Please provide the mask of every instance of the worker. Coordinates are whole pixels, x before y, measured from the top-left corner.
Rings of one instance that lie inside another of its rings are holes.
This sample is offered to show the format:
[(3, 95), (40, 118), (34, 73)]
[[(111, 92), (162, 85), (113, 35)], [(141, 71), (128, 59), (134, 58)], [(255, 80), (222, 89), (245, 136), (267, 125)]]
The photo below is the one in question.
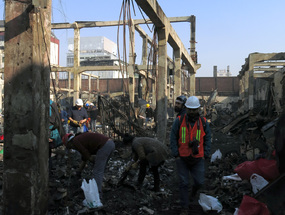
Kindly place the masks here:
[(90, 105), (88, 109), (90, 120), (90, 127), (92, 132), (96, 132), (96, 123), (98, 111), (97, 107), (93, 104), (95, 103), (90, 103)]
[(145, 124), (147, 127), (147, 123), (151, 121), (153, 117), (153, 110), (149, 103), (147, 103), (146, 106), (145, 114), (146, 118)]
[[(65, 145), (67, 149), (73, 149), (78, 151), (81, 155), (82, 161), (76, 173), (77, 176), (81, 176), (82, 171), (86, 165), (87, 161), (94, 163), (93, 171), (93, 175), (97, 185), (100, 197), (102, 197), (102, 187), (103, 179), (105, 168), (115, 148), (115, 144), (112, 139), (102, 134), (89, 132), (81, 133), (76, 135), (69, 133), (65, 135), (62, 139), (63, 144)], [(93, 155), (96, 155), (95, 159)]]
[(210, 128), (208, 123), (204, 117), (200, 117), (199, 112), (200, 103), (198, 98), (194, 96), (190, 96), (187, 100), (185, 104), (186, 108), (186, 114), (177, 117), (173, 123), (170, 136), (170, 145), (171, 153), (175, 158), (179, 180), (180, 197), (181, 211), (181, 215), (188, 214), (189, 200), (188, 187), (189, 189), (189, 171), (193, 179), (193, 184), (191, 193), (190, 200), (194, 200), (197, 196), (197, 192), (203, 187), (205, 174), (204, 160), (210, 156), (211, 138), (211, 133)]
[(177, 97), (175, 101), (175, 105), (174, 110), (177, 114), (176, 117), (180, 116), (186, 113), (186, 110), (185, 103), (187, 99), (184, 95), (181, 95)]
[(168, 155), (168, 150), (166, 146), (161, 142), (160, 141), (153, 138), (147, 137), (134, 137), (130, 135), (126, 134), (125, 135), (122, 141), (126, 144), (131, 144), (132, 148), (133, 155), (135, 163), (136, 164), (138, 163), (140, 168), (138, 176), (138, 179), (137, 184), (140, 188), (143, 184), (144, 179), (146, 175), (146, 171), (148, 166), (149, 166), (151, 171), (152, 171), (154, 179), (154, 186), (152, 190), (156, 192), (160, 191), (160, 183), (159, 170), (158, 172), (159, 167), (163, 164), (166, 159)]
[(88, 118), (87, 112), (85, 108), (83, 107), (83, 103), (82, 99), (77, 99), (75, 105), (76, 106), (71, 107), (71, 108), (68, 112), (68, 118), (70, 121), (70, 132), (75, 134), (80, 132), (83, 133), (84, 131), (84, 126), (83, 126), (86, 122)]
[(60, 112), (62, 124), (63, 128), (66, 134), (67, 133), (69, 132), (69, 128), (67, 127), (69, 127), (68, 122), (68, 115), (66, 111), (66, 108), (64, 107), (62, 107)]

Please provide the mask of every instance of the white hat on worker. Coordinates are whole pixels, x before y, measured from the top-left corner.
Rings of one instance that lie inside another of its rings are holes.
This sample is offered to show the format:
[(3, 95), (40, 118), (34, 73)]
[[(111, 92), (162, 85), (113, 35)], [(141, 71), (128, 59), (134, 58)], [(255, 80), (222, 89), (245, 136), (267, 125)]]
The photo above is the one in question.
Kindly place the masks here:
[(82, 99), (77, 99), (75, 104), (78, 106), (83, 106), (83, 102)]
[(186, 108), (195, 109), (199, 108), (200, 107), (200, 103), (198, 98), (196, 96), (192, 96), (188, 98), (185, 104)]

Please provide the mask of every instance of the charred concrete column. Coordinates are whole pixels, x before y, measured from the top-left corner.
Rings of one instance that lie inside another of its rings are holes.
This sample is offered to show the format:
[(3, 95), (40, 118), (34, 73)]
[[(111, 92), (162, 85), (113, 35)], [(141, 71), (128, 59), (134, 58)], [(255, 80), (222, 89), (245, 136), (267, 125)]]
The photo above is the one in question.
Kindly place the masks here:
[(215, 77), (216, 79), (217, 75), (217, 66), (213, 66), (213, 77)]
[[(18, 214), (47, 214), (48, 210), (48, 134), (49, 112), (50, 68), (48, 60), (50, 47), (51, 27), (51, 0), (35, 1), (30, 0), (22, 1), (7, 1), (5, 3), (5, 67), (4, 72), (5, 76), (4, 81), (5, 96), (4, 101), (5, 110), (4, 115), (4, 131), (5, 135), (4, 154), (3, 189), (3, 214), (7, 215)], [(33, 5), (33, 3), (38, 3), (38, 5)]]
[(129, 74), (129, 91), (130, 101), (133, 106), (134, 106), (135, 96), (135, 80), (134, 76), (135, 68), (135, 32), (134, 23), (132, 19), (129, 22), (129, 60), (128, 72)]
[(160, 141), (165, 142), (166, 137), (167, 115), (167, 98), (166, 94), (167, 88), (167, 36), (166, 29), (164, 28), (159, 28), (158, 31), (158, 65), (157, 80), (156, 80), (159, 84), (155, 85), (157, 86), (157, 103), (156, 107), (157, 121), (157, 136)]
[(174, 102), (177, 97), (181, 95), (181, 49), (179, 48), (175, 50), (174, 51), (174, 83)]
[(238, 77), (239, 77), (239, 99), (240, 103), (242, 103), (244, 95), (244, 88), (243, 79), (243, 75), (242, 77), (240, 73)]
[(193, 14), (190, 18), (191, 25), (190, 34), (190, 55), (192, 59), (195, 63), (197, 63), (197, 59), (196, 48), (195, 49), (196, 45), (196, 18)]
[[(81, 76), (79, 72), (80, 62), (80, 29), (77, 27), (78, 28), (74, 28), (74, 59), (73, 72), (74, 84), (73, 103), (75, 106), (75, 101), (79, 98), (79, 94), (81, 85), (81, 80), (80, 76)], [(75, 23), (76, 25), (77, 26), (77, 23)]]
[(147, 65), (148, 57), (148, 40), (145, 35), (142, 39), (143, 39), (142, 52), (142, 61), (143, 65)]
[(190, 73), (190, 96), (195, 96), (195, 79), (196, 81), (195, 77), (195, 73)]
[(244, 110), (247, 111), (249, 110), (249, 71), (245, 71), (244, 75), (243, 79), (244, 77)]
[(151, 85), (152, 93), (152, 103), (155, 108), (157, 106), (157, 102), (156, 97), (157, 99), (156, 92), (156, 82), (157, 84), (156, 80), (158, 79), (154, 78), (155, 80), (151, 82), (152, 87)]

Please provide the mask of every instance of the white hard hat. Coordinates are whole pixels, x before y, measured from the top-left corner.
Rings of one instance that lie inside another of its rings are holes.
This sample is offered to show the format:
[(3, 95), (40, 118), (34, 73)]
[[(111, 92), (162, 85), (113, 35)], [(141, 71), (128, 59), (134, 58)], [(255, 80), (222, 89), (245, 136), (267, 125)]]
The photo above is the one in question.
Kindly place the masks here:
[(83, 106), (83, 102), (82, 99), (77, 99), (75, 104), (78, 106)]
[(94, 104), (92, 103), (90, 103), (90, 106), (94, 106)]
[(186, 107), (192, 109), (196, 109), (200, 107), (200, 103), (198, 98), (196, 96), (192, 96), (188, 98), (185, 104)]

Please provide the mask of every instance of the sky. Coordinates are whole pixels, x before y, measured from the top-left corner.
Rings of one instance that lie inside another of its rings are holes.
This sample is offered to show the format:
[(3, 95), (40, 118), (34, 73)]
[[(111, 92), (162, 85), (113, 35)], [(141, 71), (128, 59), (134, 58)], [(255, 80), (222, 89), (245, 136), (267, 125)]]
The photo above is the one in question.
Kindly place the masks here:
[[(285, 42), (284, 38), (285, 32), (285, 15), (284, 11), (285, 5), (285, 0), (275, 0), (271, 1), (265, 0), (157, 0), (167, 17), (196, 16), (196, 49), (198, 56), (198, 62), (201, 66), (196, 75), (198, 77), (213, 77), (213, 67), (217, 66), (218, 70), (226, 70), (228, 65), (233, 76), (237, 76), (248, 55), (255, 52), (265, 53), (280, 52), (284, 52), (285, 46)], [(106, 0), (102, 1), (94, 0), (52, 0), (52, 23), (60, 23), (65, 22), (72, 23), (75, 21), (114, 21), (119, 19), (119, 17), (123, 0)], [(115, 42), (119, 36), (120, 42), (123, 37), (121, 28), (119, 35), (117, 35), (118, 27), (87, 28), (81, 29), (80, 33), (81, 37), (100, 36), (104, 36)], [(52, 30), (60, 41), (60, 65), (66, 67), (67, 39), (73, 37), (73, 30)], [(184, 45), (186, 49), (190, 48), (190, 23), (172, 23), (172, 25)], [(141, 39), (137, 33), (135, 39), (136, 51), (138, 55), (136, 63), (140, 64), (141, 52)], [(131, 13), (132, 19), (142, 19), (142, 15), (135, 1), (133, 0), (134, 8)], [(146, 25), (141, 25), (151, 38), (152, 34), (148, 29)], [(4, 6), (4, 2), (1, 2), (0, 9), (3, 18)], [(168, 55), (172, 58), (172, 49), (169, 45), (168, 50)], [(142, 14), (147, 18), (146, 14)], [(121, 43), (118, 47), (122, 47)]]

